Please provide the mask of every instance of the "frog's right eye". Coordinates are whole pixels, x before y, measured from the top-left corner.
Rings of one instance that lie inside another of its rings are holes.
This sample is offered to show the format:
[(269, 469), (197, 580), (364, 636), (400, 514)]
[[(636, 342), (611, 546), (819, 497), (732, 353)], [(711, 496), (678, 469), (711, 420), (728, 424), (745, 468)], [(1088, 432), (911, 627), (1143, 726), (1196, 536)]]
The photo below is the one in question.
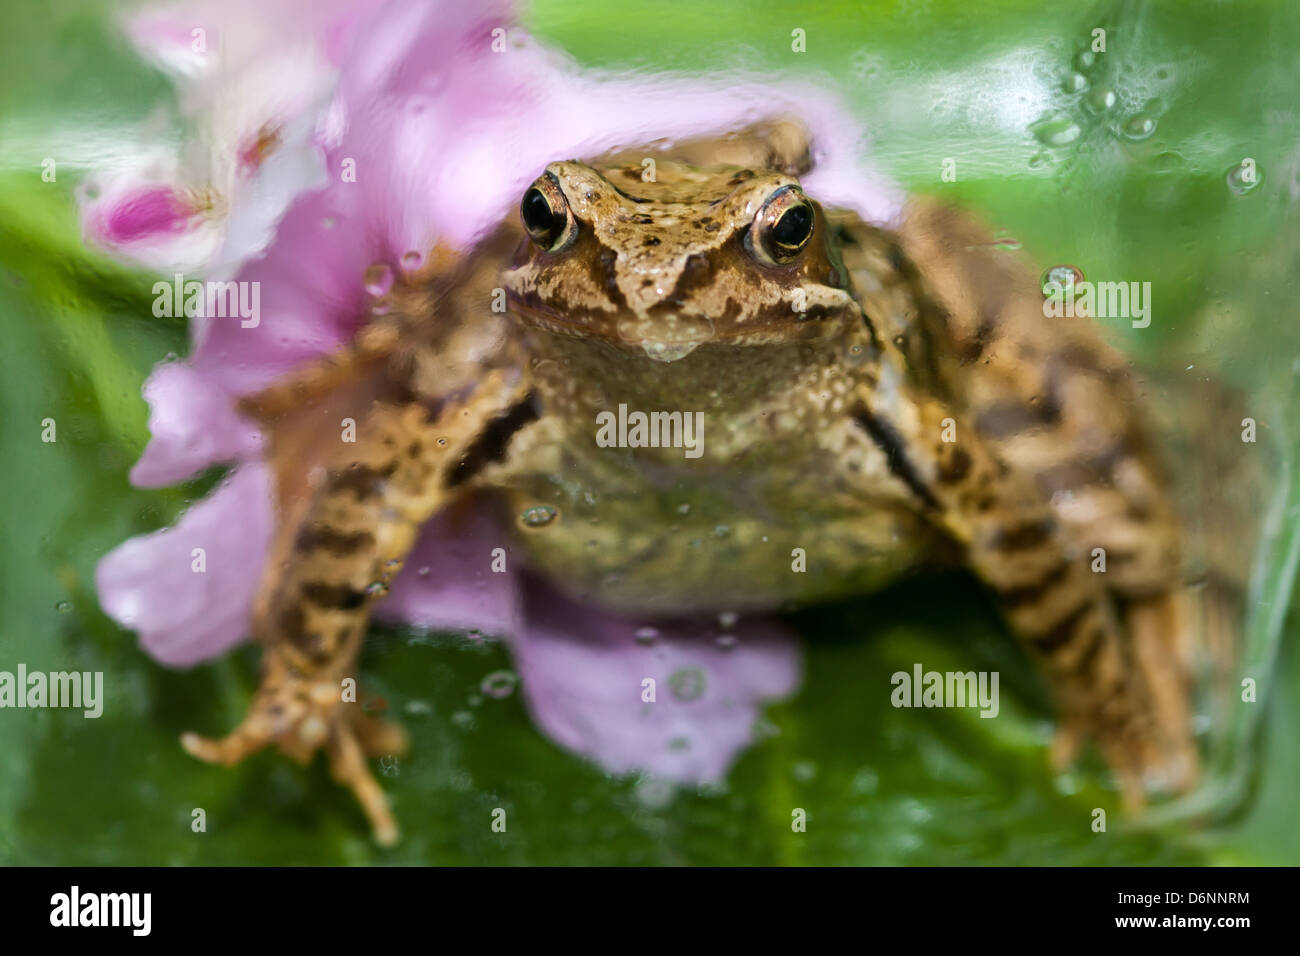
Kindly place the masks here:
[(545, 249), (555, 251), (568, 243), (576, 233), (576, 223), (566, 198), (557, 181), (548, 173), (539, 178), (524, 194), (520, 208), (522, 222), (533, 242)]

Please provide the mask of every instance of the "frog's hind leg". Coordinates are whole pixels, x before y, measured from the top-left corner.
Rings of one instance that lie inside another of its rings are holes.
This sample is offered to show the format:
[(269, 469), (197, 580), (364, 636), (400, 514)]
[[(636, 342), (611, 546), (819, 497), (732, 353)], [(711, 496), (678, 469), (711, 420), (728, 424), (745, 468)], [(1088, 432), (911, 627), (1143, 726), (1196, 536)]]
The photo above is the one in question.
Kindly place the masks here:
[(964, 548), (970, 568), (992, 589), (1011, 626), (1039, 664), (1055, 692), (1070, 735), (1095, 738), (1119, 779), (1126, 804), (1135, 810), (1144, 802), (1146, 772), (1164, 765), (1168, 758), (1113, 597), (1089, 566), (1087, 552), (1079, 552), (1031, 475), (1008, 467), (988, 442), (968, 428), (961, 442), (943, 442), (944, 422), (957, 416), (941, 403), (920, 396), (897, 407), (877, 402), (869, 390), (863, 392), (853, 417), (887, 457), (892, 471), (932, 521)]
[(528, 421), (529, 400), (521, 385), (499, 372), (490, 374), (465, 401), (447, 403), (435, 420), (421, 404), (375, 404), (358, 425), (356, 444), (343, 444), (318, 479), (307, 505), (291, 517), (286, 507), (254, 610), (253, 630), (264, 647), (262, 682), (244, 721), (226, 737), (214, 740), (187, 733), (181, 740), (187, 751), (204, 760), (229, 765), (272, 743), (304, 763), (320, 747), (326, 747), (334, 777), (354, 791), (382, 844), (396, 840), (397, 828), (384, 796), (365, 763), (365, 754), (392, 752), (402, 745), (401, 733), (344, 704), (343, 680), (354, 676), (372, 602), (398, 572), (423, 523), (452, 500), (474, 468), (494, 454), (504, 428)]

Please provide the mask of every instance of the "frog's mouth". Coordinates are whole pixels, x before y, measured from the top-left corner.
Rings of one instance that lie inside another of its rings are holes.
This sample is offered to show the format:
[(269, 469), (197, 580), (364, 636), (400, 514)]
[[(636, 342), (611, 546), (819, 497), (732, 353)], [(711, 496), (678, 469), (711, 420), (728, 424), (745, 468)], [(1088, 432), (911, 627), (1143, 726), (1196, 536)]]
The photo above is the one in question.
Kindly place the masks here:
[(561, 336), (601, 341), (631, 350), (641, 350), (652, 359), (668, 362), (683, 358), (705, 343), (724, 344), (728, 346), (789, 344), (828, 337), (842, 327), (832, 312), (791, 323), (788, 313), (782, 312), (780, 321), (765, 322), (758, 318), (742, 325), (729, 316), (714, 318), (661, 310), (651, 315), (588, 313), (556, 309), (529, 296), (510, 292), (509, 299), (512, 311), (530, 327)]

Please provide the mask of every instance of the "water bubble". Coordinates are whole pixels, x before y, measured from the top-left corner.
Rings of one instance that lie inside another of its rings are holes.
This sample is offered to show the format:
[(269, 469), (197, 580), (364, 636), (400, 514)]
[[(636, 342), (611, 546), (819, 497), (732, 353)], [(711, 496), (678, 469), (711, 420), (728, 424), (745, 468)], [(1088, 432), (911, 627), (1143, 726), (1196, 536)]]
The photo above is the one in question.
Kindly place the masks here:
[(543, 527), (552, 523), (558, 515), (557, 509), (550, 505), (543, 504), (531, 507), (524, 511), (520, 518), (524, 525), (531, 528)]
[(495, 699), (505, 699), (512, 694), (518, 682), (517, 675), (511, 670), (499, 670), (486, 675), (483, 679), (480, 686), (482, 693), (488, 697)]
[(364, 275), (364, 287), (366, 292), (373, 297), (378, 298), (387, 294), (392, 288), (394, 279), (391, 267), (385, 263), (376, 263), (366, 269)]
[(816, 764), (811, 761), (800, 761), (792, 767), (793, 776), (800, 782), (808, 782), (816, 777), (818, 769)]
[(431, 567), (425, 566), (418, 569), (417, 574), (421, 577), (427, 577), (431, 572)]
[(1036, 169), (1042, 168), (1048, 165), (1052, 162), (1052, 155), (1046, 151), (1039, 151), (1032, 156), (1029, 161), (1029, 168)]
[(1052, 283), (1060, 287), (1063, 292), (1070, 290), (1075, 285), (1084, 281), (1085, 277), (1083, 271), (1074, 266), (1069, 264), (1058, 264), (1045, 270), (1040, 279), (1040, 288), (1045, 288)]
[(737, 637), (731, 633), (718, 635), (714, 643), (721, 649), (725, 651), (729, 651), (735, 648), (738, 643)]
[(1151, 165), (1154, 170), (1159, 173), (1168, 173), (1177, 171), (1184, 165), (1184, 159), (1180, 154), (1174, 151), (1165, 151), (1155, 156), (1151, 161)]
[(471, 711), (465, 710), (453, 712), (450, 719), (453, 725), (462, 730), (469, 730), (473, 728), (475, 720), (474, 715)]
[(673, 672), (669, 678), (669, 686), (674, 697), (680, 701), (687, 702), (698, 700), (704, 695), (706, 686), (706, 676), (700, 668), (685, 668)]
[(1062, 82), (1062, 89), (1067, 93), (1072, 94), (1081, 92), (1088, 88), (1088, 78), (1079, 72), (1074, 72), (1067, 76)]
[(365, 593), (372, 598), (380, 598), (386, 596), (389, 592), (387, 584), (381, 581), (376, 581), (369, 584), (365, 589)]
[(1076, 55), (1075, 64), (1078, 69), (1085, 72), (1091, 69), (1096, 63), (1096, 54), (1089, 50), (1083, 50)]
[(424, 257), (420, 252), (412, 250), (404, 253), (401, 259), (402, 268), (407, 271), (416, 271), (423, 265)]
[(1232, 167), (1226, 172), (1225, 179), (1227, 185), (1234, 194), (1240, 196), (1255, 190), (1263, 178), (1263, 172), (1252, 162), (1248, 165), (1244, 163)]
[(1044, 117), (1029, 125), (1029, 130), (1039, 142), (1047, 146), (1065, 146), (1077, 140), (1081, 134), (1081, 129), (1077, 123), (1069, 117), (1057, 114), (1052, 114)]
[(669, 781), (652, 777), (647, 777), (639, 782), (636, 788), (635, 795), (639, 804), (648, 809), (662, 809), (669, 805), (675, 795), (676, 787)]
[(717, 619), (720, 627), (724, 629), (729, 630), (734, 627), (738, 620), (738, 614), (730, 611), (725, 611), (718, 614)]
[(1094, 113), (1104, 113), (1113, 107), (1117, 101), (1117, 97), (1114, 91), (1108, 87), (1098, 86), (1089, 91), (1084, 100), (1085, 106)]
[(647, 626), (637, 629), (634, 636), (637, 643), (645, 645), (651, 644), (660, 636), (660, 632), (657, 628)]
[(691, 509), (690, 503), (686, 503), (678, 506), (677, 510), (679, 514), (685, 515), (689, 513)]
[(1132, 141), (1142, 141), (1148, 139), (1156, 132), (1157, 122), (1155, 118), (1143, 112), (1134, 115), (1127, 119), (1121, 128), (1122, 135)]
[(65, 613), (72, 609), (72, 604), (68, 601), (64, 600), (58, 602), (55, 607), (58, 612)]
[(429, 702), (417, 699), (408, 701), (403, 708), (408, 715), (417, 716), (424, 716), (432, 713), (433, 709)]

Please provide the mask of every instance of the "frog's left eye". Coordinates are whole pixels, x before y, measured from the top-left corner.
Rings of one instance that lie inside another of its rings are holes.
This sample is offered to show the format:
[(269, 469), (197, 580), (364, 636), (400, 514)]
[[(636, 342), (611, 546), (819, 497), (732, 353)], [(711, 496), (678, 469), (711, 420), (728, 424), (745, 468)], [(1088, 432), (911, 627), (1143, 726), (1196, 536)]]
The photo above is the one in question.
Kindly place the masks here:
[(750, 233), (749, 242), (751, 252), (761, 261), (768, 265), (784, 264), (793, 260), (805, 247), (813, 234), (815, 226), (815, 215), (812, 205), (796, 186), (786, 186), (774, 193), (759, 210)]
[(524, 194), (520, 207), (521, 219), (531, 239), (544, 249), (554, 251), (566, 244), (576, 233), (576, 223), (566, 197), (554, 177), (548, 173), (540, 177)]

